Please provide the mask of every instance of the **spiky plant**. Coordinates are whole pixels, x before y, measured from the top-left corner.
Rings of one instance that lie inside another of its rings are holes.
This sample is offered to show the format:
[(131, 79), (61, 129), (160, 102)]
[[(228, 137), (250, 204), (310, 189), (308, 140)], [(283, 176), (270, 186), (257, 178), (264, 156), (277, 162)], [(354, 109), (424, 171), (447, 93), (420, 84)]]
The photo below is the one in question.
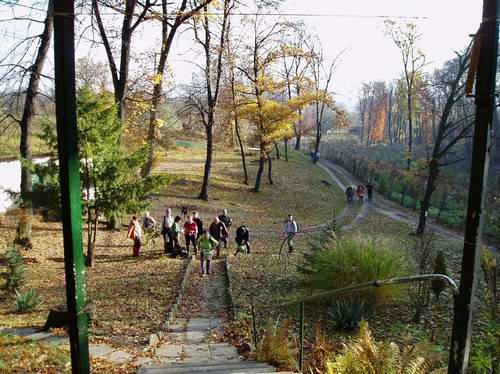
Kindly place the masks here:
[(366, 303), (363, 299), (357, 298), (345, 298), (334, 301), (330, 307), (329, 314), (335, 327), (340, 330), (353, 331), (357, 329), (362, 320), (368, 312), (368, 308)]
[(15, 305), (16, 311), (23, 313), (24, 312), (28, 312), (33, 310), (40, 306), (43, 302), (36, 289), (31, 289), (25, 292), (20, 293), (15, 289)]
[(327, 364), (327, 374), (431, 374), (431, 363), (421, 355), (417, 346), (406, 346), (402, 349), (396, 344), (392, 342), (379, 342), (375, 341), (372, 335), (367, 322), (363, 321), (360, 326), (360, 330), (351, 343), (345, 347), (343, 354), (338, 356), (334, 361)]

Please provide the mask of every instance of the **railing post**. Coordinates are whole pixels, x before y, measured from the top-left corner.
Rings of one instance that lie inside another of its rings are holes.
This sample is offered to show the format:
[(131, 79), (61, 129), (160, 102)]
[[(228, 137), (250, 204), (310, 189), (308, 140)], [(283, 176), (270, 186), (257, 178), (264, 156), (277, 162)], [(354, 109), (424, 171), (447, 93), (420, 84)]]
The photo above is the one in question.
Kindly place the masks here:
[(87, 329), (86, 297), (85, 284), (85, 272), (82, 243), (82, 237), (80, 175), (80, 161), (78, 147), (75, 82), (74, 9), (74, 1), (64, 0), (54, 0), (54, 59), (55, 81), (56, 114), (61, 198), (61, 206), (63, 227), (66, 288), (71, 359), (72, 363), (72, 373), (79, 374), (89, 374), (89, 359)]
[(299, 368), (302, 373), (304, 366), (304, 302), (301, 302), (300, 305), (300, 318), (299, 316), (300, 321), (300, 325), (299, 338), (300, 342), (299, 361)]
[(257, 348), (257, 337), (256, 320), (254, 306), (254, 298), (252, 293), (251, 298), (251, 306), (252, 322), (253, 332), (253, 336), (254, 346), (256, 350)]

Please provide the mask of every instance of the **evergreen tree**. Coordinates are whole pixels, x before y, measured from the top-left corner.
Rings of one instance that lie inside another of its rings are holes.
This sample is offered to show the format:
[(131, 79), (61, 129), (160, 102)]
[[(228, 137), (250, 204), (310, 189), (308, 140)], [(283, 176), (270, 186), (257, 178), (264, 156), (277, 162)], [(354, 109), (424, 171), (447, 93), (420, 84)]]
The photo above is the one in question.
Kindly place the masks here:
[[(92, 266), (93, 255), (98, 227), (98, 220), (101, 215), (105, 217), (108, 223), (108, 228), (117, 228), (126, 215), (145, 210), (148, 206), (147, 196), (158, 191), (169, 183), (172, 177), (163, 174), (144, 177), (140, 177), (140, 171), (147, 160), (148, 154), (147, 145), (129, 154), (121, 148), (120, 141), (122, 130), (122, 123), (117, 119), (116, 106), (112, 95), (106, 92), (96, 93), (86, 86), (77, 91), (77, 105), (79, 145), (81, 165), (82, 199), (87, 227), (87, 253), (86, 262), (87, 266)], [(47, 126), (42, 137), (53, 151), (48, 165), (36, 166), (41, 176), (40, 180), (41, 190), (49, 190), (59, 205), (59, 189), (55, 159), (55, 136), (51, 127)], [(54, 199), (50, 197), (49, 202), (54, 203)]]

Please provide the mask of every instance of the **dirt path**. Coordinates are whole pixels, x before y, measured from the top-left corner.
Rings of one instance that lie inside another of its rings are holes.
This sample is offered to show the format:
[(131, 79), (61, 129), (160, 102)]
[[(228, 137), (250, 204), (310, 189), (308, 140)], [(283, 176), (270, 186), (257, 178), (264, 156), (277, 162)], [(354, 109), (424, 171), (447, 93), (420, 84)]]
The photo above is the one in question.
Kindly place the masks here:
[[(378, 212), (398, 221), (405, 222), (416, 227), (418, 224), (418, 218), (415, 213), (407, 211), (396, 203), (387, 199), (374, 191), (373, 200), (364, 205), (361, 213), (352, 221), (351, 225), (357, 224), (368, 214), (368, 210), (372, 209)], [(328, 160), (321, 160), (320, 165), (324, 167), (330, 173), (338, 175), (350, 184), (357, 185), (359, 182), (353, 175), (340, 166)], [(431, 228), (437, 233), (445, 237), (459, 240), (463, 240), (463, 234), (454, 231), (444, 227), (434, 221), (429, 219), (427, 223), (427, 227)], [(488, 246), (498, 252), (500, 248), (490, 245)], [(341, 182), (337, 176), (336, 179), (337, 183)]]

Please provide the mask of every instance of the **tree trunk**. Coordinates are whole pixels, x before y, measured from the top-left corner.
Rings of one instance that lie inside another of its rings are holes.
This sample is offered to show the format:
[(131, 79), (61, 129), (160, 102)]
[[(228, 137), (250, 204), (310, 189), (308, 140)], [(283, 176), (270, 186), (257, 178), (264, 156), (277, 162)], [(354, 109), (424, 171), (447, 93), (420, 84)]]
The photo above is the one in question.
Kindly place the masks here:
[[(21, 132), (20, 143), (20, 154), (21, 158), (31, 162), (32, 158), (31, 142), (32, 124), (32, 120), (35, 114), (35, 103), (43, 67), (48, 53), (53, 27), (53, 0), (49, 0), (47, 7), (47, 12), (44, 24), (44, 28), (40, 37), (40, 43), (34, 63), (30, 68), (30, 78), (26, 93), (22, 117), (19, 123)], [(21, 171), (20, 196), (21, 202), (20, 207), (23, 211), (21, 216), (27, 218), (18, 220), (18, 226), (16, 230), (16, 235), (15, 242), (25, 248), (32, 249), (31, 236), (31, 221), (28, 216), (32, 214), (31, 193), (32, 195), (32, 176), (29, 169), (21, 164)]]
[(272, 159), (270, 154), (268, 157), (268, 178), (270, 185), (274, 185), (272, 178)]
[(241, 157), (244, 174), (244, 182), (247, 186), (248, 184), (248, 175), (246, 163), (246, 159), (244, 151), (244, 149), (241, 137), (239, 130), (239, 125), (238, 118), (239, 117), (235, 116), (234, 125), (237, 138), (240, 150)]
[(201, 199), (208, 202), (209, 195), (208, 197), (209, 184), (211, 172), (213, 152), (213, 116), (209, 121), (208, 125), (206, 126), (207, 146), (206, 157), (204, 171), (203, 181), (201, 191), (197, 199)]
[(298, 134), (296, 138), (295, 146), (295, 150), (299, 150), (300, 152), (301, 146), (301, 134)]
[(285, 160), (288, 161), (289, 161), (288, 156), (288, 139), (285, 139)]
[[(264, 166), (266, 160), (266, 156), (263, 154), (261, 154), (259, 160), (259, 166), (257, 174), (254, 188), (254, 192), (258, 192), (260, 191), (260, 187), (262, 175), (263, 174)], [(262, 146), (261, 144), (261, 148), (262, 150)]]
[(280, 159), (280, 152), (278, 146), (278, 145), (275, 141), (274, 145), (276, 153), (277, 160), (278, 159)]
[(435, 189), (435, 184), (439, 174), (439, 165), (437, 159), (432, 159), (429, 166), (429, 171), (427, 183), (424, 198), (421, 204), (420, 212), (419, 221), (417, 229), (417, 235), (420, 236), (424, 235), (425, 230), (427, 215), (430, 204), (431, 197)]

